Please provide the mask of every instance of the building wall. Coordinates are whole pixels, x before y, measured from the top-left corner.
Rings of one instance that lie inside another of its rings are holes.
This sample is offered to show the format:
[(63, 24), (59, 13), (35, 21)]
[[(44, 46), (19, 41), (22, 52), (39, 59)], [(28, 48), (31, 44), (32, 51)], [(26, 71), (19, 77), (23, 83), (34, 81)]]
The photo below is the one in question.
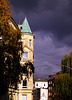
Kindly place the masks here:
[(40, 100), (48, 100), (48, 89), (42, 89), (41, 87), (40, 92)]
[[(48, 100), (48, 81), (49, 80), (45, 81), (40, 80), (38, 81), (39, 80), (35, 81), (35, 85), (34, 92), (39, 92), (37, 93), (41, 94), (39, 96), (40, 99), (37, 99), (38, 100)], [(33, 98), (34, 96), (34, 100), (37, 100), (35, 99), (37, 98), (35, 94), (36, 93), (34, 93)], [(37, 89), (40, 89), (40, 91), (37, 91)]]
[[(33, 46), (33, 40), (34, 36), (29, 34), (26, 34), (22, 33), (21, 39), (22, 37), (21, 41), (22, 41), (23, 52), (28, 52), (28, 59), (26, 60), (23, 59), (23, 54), (22, 56), (21, 62), (22, 66), (24, 63), (29, 61), (33, 63), (33, 57), (34, 53)], [(19, 100), (22, 100), (22, 95), (26, 95), (27, 96), (27, 100), (33, 100), (33, 73), (30, 77), (30, 74), (28, 74), (29, 77), (26, 76), (28, 75), (23, 74), (23, 80), (26, 79), (27, 81), (27, 88), (22, 88), (22, 82), (21, 80), (21, 84), (17, 85), (19, 86)], [(31, 47), (29, 47), (29, 40), (31, 40)], [(30, 70), (30, 69), (29, 68), (29, 70)]]
[(55, 77), (51, 78), (48, 80), (48, 99), (51, 100), (54, 94), (52, 90), (54, 86), (54, 81)]
[(35, 82), (35, 88), (48, 88), (48, 82), (37, 82), (39, 81)]
[(34, 88), (33, 93), (33, 100), (40, 100), (40, 89), (38, 88)]
[[(22, 95), (23, 95), (27, 96), (27, 100), (33, 100), (33, 72), (30, 77), (30, 74), (28, 74), (28, 78), (26, 74), (23, 74), (23, 81), (26, 77), (27, 83), (27, 88), (22, 88), (22, 80), (20, 84), (18, 84), (18, 90), (14, 91), (16, 92), (12, 94), (13, 98), (13, 100), (22, 100)], [(29, 61), (30, 62), (33, 64), (34, 53), (33, 44), (34, 35), (30, 33), (21, 33), (21, 40), (23, 49), (23, 53), (28, 52), (28, 59), (26, 60), (23, 59), (23, 54), (21, 57), (21, 62), (19, 62), (23, 65), (27, 62)], [(18, 28), (14, 21), (12, 20), (13, 21), (9, 20), (8, 19), (9, 24), (16, 30), (16, 28)], [(30, 47), (29, 43), (31, 39), (31, 45)], [(30, 72), (30, 69), (29, 70)], [(11, 96), (11, 95), (10, 94), (10, 96)]]
[[(22, 34), (21, 38), (23, 39), (21, 39), (22, 43), (23, 51), (26, 52), (28, 52), (28, 60), (27, 61), (29, 61), (33, 63), (34, 50), (33, 47), (33, 40), (34, 36), (30, 34)], [(22, 54), (21, 64), (24, 64), (26, 61), (27, 60), (23, 60), (23, 56)], [(29, 40), (31, 40), (31, 47), (29, 47)]]

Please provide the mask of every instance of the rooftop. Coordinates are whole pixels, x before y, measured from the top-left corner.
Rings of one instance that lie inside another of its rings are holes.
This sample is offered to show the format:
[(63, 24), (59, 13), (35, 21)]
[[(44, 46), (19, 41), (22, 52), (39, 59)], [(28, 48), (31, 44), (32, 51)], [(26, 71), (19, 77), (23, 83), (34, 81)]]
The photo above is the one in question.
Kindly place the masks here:
[(22, 33), (27, 33), (32, 34), (32, 32), (29, 25), (27, 18), (25, 16), (25, 18), (22, 24), (20, 25), (18, 25), (18, 26)]
[(38, 81), (43, 82), (47, 82), (49, 80), (47, 79), (41, 79), (39, 78), (34, 80), (36, 81), (40, 82)]

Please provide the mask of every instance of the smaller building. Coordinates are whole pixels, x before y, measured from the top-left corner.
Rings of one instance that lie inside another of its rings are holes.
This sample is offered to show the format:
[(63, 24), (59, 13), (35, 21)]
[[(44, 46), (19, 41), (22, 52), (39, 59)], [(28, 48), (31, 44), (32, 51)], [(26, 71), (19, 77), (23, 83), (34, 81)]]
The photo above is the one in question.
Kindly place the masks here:
[[(33, 96), (34, 100), (48, 100), (48, 80), (46, 79), (41, 79), (39, 78), (35, 80), (35, 84), (33, 92)], [(40, 94), (38, 95), (35, 94)]]
[(54, 95), (53, 90), (54, 84), (55, 76), (51, 77), (48, 81), (48, 100), (52, 100), (51, 99), (53, 96)]
[(48, 81), (48, 100), (51, 100), (54, 95), (55, 97), (55, 93), (53, 92), (53, 88), (55, 84), (55, 78), (56, 76), (61, 74), (61, 71), (58, 72), (54, 75), (50, 75), (50, 77)]
[(40, 88), (34, 88), (33, 93), (33, 100), (40, 100)]

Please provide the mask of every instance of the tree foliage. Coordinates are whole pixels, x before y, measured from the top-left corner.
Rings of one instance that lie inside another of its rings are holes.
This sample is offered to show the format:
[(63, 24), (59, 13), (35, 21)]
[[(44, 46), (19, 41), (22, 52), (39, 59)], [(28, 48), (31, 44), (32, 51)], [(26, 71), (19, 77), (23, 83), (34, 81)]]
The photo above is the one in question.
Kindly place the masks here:
[[(60, 100), (65, 100), (63, 99), (67, 100), (71, 100), (72, 98), (72, 53), (71, 51), (69, 55), (65, 55), (62, 59), (61, 62), (61, 68), (62, 74), (60, 75), (55, 76), (55, 85), (53, 91), (54, 89), (55, 94), (55, 98), (58, 98), (54, 100), (59, 100), (60, 97), (62, 99)], [(53, 97), (53, 99), (54, 99), (54, 98)]]
[(55, 79), (55, 89), (56, 93), (58, 93), (62, 95), (71, 96), (72, 94), (72, 88), (69, 86), (72, 85), (72, 79), (69, 74), (60, 74), (62, 75), (58, 75)]
[[(15, 30), (9, 23), (10, 18), (11, 20), (10, 6), (10, 2), (7, 0), (0, 0), (0, 96), (8, 90), (9, 85), (13, 86), (17, 86), (16, 85), (19, 80), (19, 76), (21, 73), (22, 69), (20, 63), (20, 59), (21, 59), (20, 57), (22, 52), (22, 45), (20, 41), (21, 37), (21, 34), (19, 30), (17, 29)], [(21, 50), (21, 53), (18, 52), (20, 52)]]
[(55, 95), (61, 98), (63, 98), (63, 100), (65, 99), (66, 100), (68, 99), (69, 100), (69, 98), (72, 98), (72, 76), (71, 78), (69, 74), (62, 74), (55, 77), (55, 81), (54, 92), (57, 94)]
[(34, 69), (35, 69), (33, 64), (32, 63), (28, 61), (29, 62), (26, 62), (22, 68), (22, 72), (28, 75), (27, 76), (29, 79), (29, 76), (33, 75), (31, 74), (34, 73)]
[[(13, 87), (17, 88), (17, 83), (21, 81), (22, 77), (23, 71), (28, 75), (29, 72), (31, 76), (32, 73), (34, 73), (34, 67), (32, 63), (30, 62), (25, 63), (25, 65), (23, 66), (21, 66), (20, 61), (21, 61), (21, 57), (23, 52), (22, 48), (22, 44), (20, 40), (21, 40), (21, 33), (18, 28), (19, 27), (15, 26), (16, 28), (15, 30), (14, 28), (11, 24), (10, 22), (12, 21), (11, 15), (10, 10), (11, 12), (11, 5), (9, 0), (0, 0), (0, 96), (1, 96), (5, 93), (7, 92), (9, 87)], [(30, 68), (30, 72), (29, 70)]]
[(61, 65), (64, 65), (62, 66), (61, 67), (62, 73), (69, 73), (72, 77), (72, 53), (71, 51), (69, 55), (65, 55), (62, 60), (61, 63)]

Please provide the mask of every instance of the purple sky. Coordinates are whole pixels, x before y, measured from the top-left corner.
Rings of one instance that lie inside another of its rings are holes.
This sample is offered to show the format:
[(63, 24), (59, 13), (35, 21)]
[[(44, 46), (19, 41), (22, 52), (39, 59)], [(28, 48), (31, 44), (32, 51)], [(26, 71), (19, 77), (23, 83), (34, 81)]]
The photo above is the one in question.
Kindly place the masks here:
[(20, 19), (22, 23), (25, 17), (26, 16), (29, 22), (30, 28), (31, 26), (32, 31), (35, 36), (34, 45), (34, 60), (35, 72), (34, 77), (36, 78), (40, 77), (41, 78), (48, 78), (48, 75), (54, 74), (59, 71), (60, 71), (60, 67), (55, 64), (60, 64), (62, 58), (65, 54), (69, 54), (72, 49), (72, 0), (10, 0), (13, 5), (12, 12), (13, 15), (12, 15), (17, 24)]

